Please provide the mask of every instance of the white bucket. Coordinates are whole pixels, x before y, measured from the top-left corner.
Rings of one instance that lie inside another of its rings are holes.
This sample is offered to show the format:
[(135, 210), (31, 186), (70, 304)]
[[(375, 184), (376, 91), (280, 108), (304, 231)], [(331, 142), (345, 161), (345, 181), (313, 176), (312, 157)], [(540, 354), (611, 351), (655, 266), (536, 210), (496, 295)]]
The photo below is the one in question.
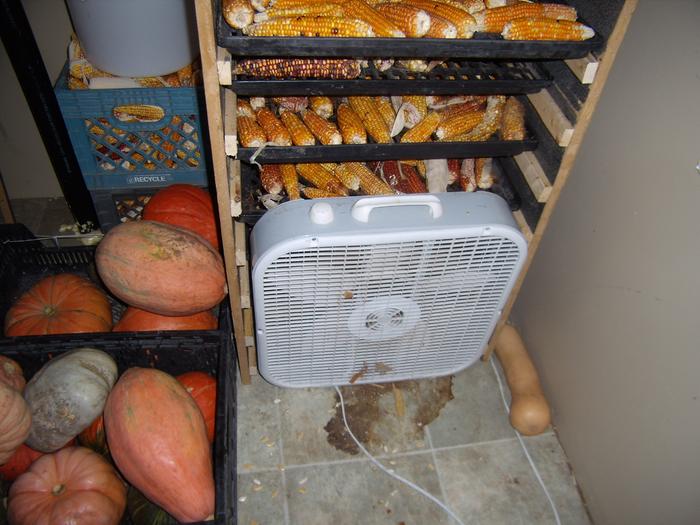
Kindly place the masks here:
[(199, 54), (193, 0), (66, 0), (75, 31), (88, 61), (100, 70), (119, 76), (137, 77), (158, 76), (174, 72), (191, 63)]

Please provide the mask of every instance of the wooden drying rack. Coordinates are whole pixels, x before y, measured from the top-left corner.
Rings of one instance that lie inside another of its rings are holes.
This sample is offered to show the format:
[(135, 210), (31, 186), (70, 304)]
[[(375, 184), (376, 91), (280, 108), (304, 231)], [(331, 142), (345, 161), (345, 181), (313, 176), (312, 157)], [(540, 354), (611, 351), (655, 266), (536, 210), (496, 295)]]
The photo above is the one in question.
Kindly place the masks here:
[[(212, 0), (195, 0), (214, 176), (235, 338), (242, 383), (249, 384), (252, 375), (257, 373), (253, 316), (250, 288), (250, 270), (248, 260), (245, 225), (234, 220), (242, 213), (240, 161), (235, 159), (237, 148), (235, 111), (236, 95), (232, 90), (220, 88), (232, 84), (231, 58), (226, 50), (217, 47), (215, 38), (214, 7)], [(588, 94), (573, 119), (569, 118), (549, 91), (545, 89), (526, 97), (556, 144), (564, 149), (557, 170), (548, 176), (535, 152), (523, 152), (513, 158), (535, 199), (543, 206), (534, 226), (520, 210), (512, 213), (528, 242), (528, 256), (523, 269), (507, 301), (483, 359), (488, 360), (491, 356), (496, 335), (507, 321), (524, 279), (546, 229), (560, 195), (570, 175), (575, 159), (636, 6), (638, 0), (625, 0), (608, 37), (605, 51), (598, 56), (590, 55), (583, 58), (564, 61), (568, 68), (581, 83), (589, 86)], [(602, 7), (603, 1), (592, 2)]]

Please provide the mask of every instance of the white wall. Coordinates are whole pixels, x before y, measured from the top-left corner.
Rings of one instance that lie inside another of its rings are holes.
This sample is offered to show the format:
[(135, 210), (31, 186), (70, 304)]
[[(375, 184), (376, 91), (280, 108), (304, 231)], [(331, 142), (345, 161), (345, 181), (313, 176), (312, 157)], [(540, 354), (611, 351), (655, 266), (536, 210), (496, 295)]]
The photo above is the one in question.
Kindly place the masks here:
[[(0, 46), (0, 73), (2, 80), (0, 84), (0, 170), (10, 199), (41, 197), (54, 197), (62, 195), (60, 187), (31, 114), (4, 47)], [(63, 0), (22, 0), (23, 4), (50, 78), (53, 84), (67, 59), (67, 47), (72, 30), (66, 6)]]
[(569, 180), (517, 302), (513, 316), (536, 363), (554, 412), (554, 422), (597, 525), (700, 524), (700, 239), (698, 215), (700, 208), (700, 173), (696, 172), (700, 151), (700, 1), (668, 1), (640, 0)]

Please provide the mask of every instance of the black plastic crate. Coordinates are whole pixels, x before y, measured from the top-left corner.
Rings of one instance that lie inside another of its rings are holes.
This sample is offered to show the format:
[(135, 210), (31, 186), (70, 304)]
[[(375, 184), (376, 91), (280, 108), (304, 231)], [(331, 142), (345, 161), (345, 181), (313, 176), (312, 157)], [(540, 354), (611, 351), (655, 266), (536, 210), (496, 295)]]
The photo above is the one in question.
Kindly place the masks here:
[(431, 95), (469, 94), (501, 94), (534, 93), (550, 85), (552, 81), (551, 76), (534, 63), (514, 62), (491, 62), (447, 60), (427, 72), (412, 72), (403, 67), (395, 65), (381, 72), (371, 60), (361, 70), (360, 76), (356, 79), (338, 80), (330, 81), (326, 79), (262, 78), (239, 74), (234, 76), (231, 89), (240, 95), (263, 96), (308, 95), (336, 95), (343, 96), (356, 94), (371, 95), (385, 95), (418, 94)]
[[(76, 334), (56, 336), (36, 336), (0, 340), (0, 355), (12, 358), (20, 364), (27, 379), (31, 378), (47, 361), (69, 350), (82, 347), (88, 347), (100, 349), (112, 356), (117, 363), (120, 375), (129, 367), (152, 367), (174, 375), (194, 370), (210, 373), (217, 379), (217, 402), (215, 424), (215, 438), (213, 454), (216, 495), (215, 519), (205, 523), (221, 525), (235, 523), (236, 507), (236, 413), (234, 345), (231, 336), (230, 326), (227, 322), (220, 331), (207, 332), (161, 332), (130, 334), (117, 333), (101, 334)], [(131, 525), (131, 521), (126, 513), (121, 524)]]
[[(401, 57), (420, 58), (441, 57), (483, 59), (563, 59), (584, 57), (591, 52), (603, 50), (605, 40), (597, 31), (594, 37), (585, 41), (506, 41), (499, 35), (487, 33), (476, 33), (472, 39), (398, 38), (281, 37), (249, 37), (230, 27), (222, 16), (221, 1), (216, 1), (216, 33), (218, 45), (228, 49), (233, 56), (256, 57), (270, 56), (287, 57)], [(581, 18), (582, 23), (589, 25)]]

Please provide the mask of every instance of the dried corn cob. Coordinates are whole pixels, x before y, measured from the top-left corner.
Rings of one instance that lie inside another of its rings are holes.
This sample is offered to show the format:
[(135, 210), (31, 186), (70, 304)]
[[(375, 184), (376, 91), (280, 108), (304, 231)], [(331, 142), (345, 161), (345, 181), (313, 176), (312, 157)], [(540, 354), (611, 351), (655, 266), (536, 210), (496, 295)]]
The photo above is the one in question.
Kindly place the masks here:
[[(372, 61), (375, 67), (378, 71), (383, 72), (391, 68), (395, 63), (394, 59), (388, 58), (382, 59), (375, 59)], [(362, 67), (369, 67), (368, 62)]]
[(282, 113), (280, 117), (283, 123), (289, 132), (292, 139), (293, 144), (297, 146), (310, 146), (316, 143), (315, 139), (312, 133), (304, 124), (297, 115), (289, 111), (286, 111)]
[(334, 198), (341, 197), (344, 195), (334, 193), (329, 191), (313, 187), (304, 187), (302, 190), (303, 195), (309, 199), (326, 198)]
[(252, 118), (255, 118), (255, 114), (253, 109), (248, 101), (243, 99), (239, 98), (237, 100), (237, 116), (244, 116)]
[(406, 34), (406, 36), (413, 38), (419, 38), (425, 35), (430, 28), (431, 18), (429, 14), (420, 8), (394, 2), (377, 3), (374, 7), (377, 11), (390, 20)]
[(322, 145), (337, 144), (342, 144), (342, 136), (335, 124), (318, 116), (316, 113), (308, 110), (301, 111), (303, 122)]
[(291, 18), (277, 18), (250, 25), (243, 29), (244, 34), (251, 36), (288, 36), (297, 37), (301, 36), (310, 37), (375, 37), (372, 27), (364, 21), (339, 17), (308, 16), (300, 16)]
[(428, 111), (427, 106), (426, 97), (410, 95), (410, 96), (402, 96), (402, 104), (404, 108), (405, 123), (405, 127), (411, 129), (426, 116)]
[(460, 164), (461, 164), (459, 159), (447, 159), (447, 164), (449, 176), (448, 181), (448, 185), (452, 184), (458, 180), (460, 172)]
[(237, 132), (240, 143), (243, 147), (253, 147), (257, 148), (263, 146), (266, 142), (266, 136), (262, 128), (257, 123), (255, 119), (245, 116), (237, 116)]
[(462, 162), (459, 175), (459, 185), (463, 192), (474, 192), (477, 188), (475, 166), (475, 158), (465, 158)]
[(288, 78), (318, 78), (341, 79), (354, 79), (360, 75), (361, 69), (358, 61), (353, 59), (286, 59), (271, 58), (267, 59), (246, 59), (237, 63), (235, 71), (236, 75), (247, 75), (255, 77)]
[(296, 96), (292, 96), (288, 97), (273, 97), (272, 101), (279, 105), (279, 112), (288, 111), (299, 112), (308, 107), (309, 102), (308, 97)]
[(360, 179), (358, 174), (353, 170), (345, 164), (339, 164), (333, 171), (334, 175), (340, 180), (345, 187), (353, 191), (358, 191), (360, 187)]
[(475, 28), (475, 22), (474, 17), (462, 9), (434, 0), (402, 0), (403, 3), (417, 7), (426, 11), (431, 17), (431, 26), (433, 16), (437, 16), (445, 19), (456, 26), (458, 38), (472, 38)]
[(251, 5), (258, 13), (267, 9), (271, 2), (270, 0), (249, 0), (251, 1)]
[(457, 38), (458, 31), (456, 26), (448, 20), (433, 13), (429, 13), (431, 19), (431, 23), (427, 33), (423, 36), (427, 38), (441, 38), (452, 39)]
[(430, 96), (426, 97), (426, 101), (430, 109), (444, 109), (461, 104), (471, 103), (475, 105), (474, 110), (481, 104), (485, 105), (487, 98), (486, 96), (474, 95), (463, 95), (461, 96)]
[(393, 194), (394, 192), (386, 183), (371, 172), (368, 167), (363, 164), (356, 162), (342, 163), (338, 169), (345, 169), (359, 178), (360, 189), (365, 193), (370, 195)]
[(461, 114), (484, 110), (486, 106), (486, 97), (483, 97), (483, 102), (479, 100), (474, 100), (470, 102), (466, 102), (461, 104), (450, 105), (439, 111), (442, 121), (446, 121), (455, 117)]
[(396, 118), (396, 114), (389, 98), (384, 96), (380, 96), (378, 97), (374, 97), (375, 104), (388, 128), (391, 130), (393, 128), (394, 122)]
[(300, 198), (297, 170), (293, 164), (281, 164), (280, 169), (284, 188), (290, 200), (295, 200)]
[(502, 140), (524, 140), (525, 136), (525, 109), (521, 102), (516, 97), (509, 97), (504, 107), (499, 130), (499, 135)]
[(236, 29), (241, 29), (253, 23), (254, 11), (249, 1), (250, 0), (222, 0), (222, 13), (225, 20), (230, 26)]
[(284, 187), (280, 165), (276, 164), (268, 164), (262, 166), (260, 173), (260, 180), (263, 188), (268, 194), (278, 195), (282, 191)]
[(379, 170), (382, 178), (394, 191), (402, 193), (421, 193), (428, 192), (425, 184), (418, 174), (413, 166), (407, 165), (397, 161), (386, 161), (381, 163)]
[(406, 132), (401, 138), (401, 143), (423, 142), (431, 141), (431, 137), (440, 122), (440, 115), (436, 112), (431, 112), (414, 127)]
[[(396, 192), (400, 192), (399, 186), (400, 186), (402, 179), (402, 174), (397, 160), (388, 160), (380, 163), (378, 171), (381, 177), (387, 184), (390, 188)], [(373, 173), (377, 173), (376, 169)]]
[(163, 119), (165, 115), (163, 108), (152, 105), (122, 105), (114, 108), (112, 112), (115, 118), (122, 122), (156, 122)]
[(484, 9), (486, 6), (484, 0), (461, 0), (461, 2), (470, 14), (473, 14)]
[(315, 164), (310, 163), (306, 164), (297, 164), (296, 167), (300, 176), (311, 184), (320, 189), (340, 195), (348, 195), (348, 191), (338, 178), (320, 164)]
[(276, 18), (291, 18), (299, 16), (322, 16), (343, 17), (343, 8), (336, 4), (327, 4), (319, 3), (317, 4), (308, 4), (285, 8), (272, 8), (254, 15), (254, 22), (257, 23)]
[(333, 113), (333, 102), (329, 97), (325, 96), (314, 96), (310, 98), (310, 106), (311, 110), (322, 118), (327, 119), (331, 117)]
[(399, 165), (404, 178), (400, 190), (406, 193), (427, 193), (427, 188), (423, 179), (418, 173), (416, 169), (412, 166), (401, 163)]
[(476, 22), (477, 31), (501, 33), (507, 23), (515, 19), (527, 17), (548, 18), (574, 21), (578, 18), (575, 8), (561, 4), (520, 2), (516, 4), (480, 11), (474, 14)]
[(476, 185), (481, 189), (488, 189), (492, 187), (494, 183), (493, 168), (493, 163), (491, 158), (477, 158), (475, 162)]
[(592, 38), (595, 34), (593, 29), (583, 24), (566, 20), (556, 20), (545, 18), (520, 18), (508, 22), (501, 33), (504, 39), (509, 40), (548, 40), (571, 41), (580, 41)]
[(443, 120), (442, 119), (434, 132), (439, 140), (452, 140), (453, 137), (469, 132), (473, 129), (484, 119), (485, 111), (462, 111)]
[(523, 0), (485, 0), (485, 7), (490, 9), (519, 3)]
[(425, 164), (423, 160), (408, 160), (404, 159), (400, 160), (401, 164), (407, 165), (415, 168), (419, 175), (424, 178), (426, 173), (426, 169)]
[(270, 4), (270, 8), (282, 9), (298, 7), (302, 5), (306, 5), (327, 4), (329, 0), (272, 0)]
[(289, 133), (282, 123), (269, 108), (260, 108), (256, 113), (257, 122), (264, 131), (267, 138), (267, 141), (279, 146), (292, 146), (292, 139)]
[(359, 116), (352, 110), (348, 104), (343, 103), (338, 106), (337, 113), (337, 120), (343, 140), (343, 144), (365, 144), (367, 141), (366, 131)]
[(390, 134), (390, 130), (378, 109), (375, 102), (371, 97), (361, 96), (353, 96), (348, 98), (349, 105), (361, 119), (364, 126), (371, 138), (378, 143), (391, 143), (392, 139)]
[(363, 21), (371, 26), (376, 36), (381, 37), (387, 37), (400, 38), (405, 37), (404, 32), (395, 24), (391, 20), (362, 0), (343, 0), (341, 4), (346, 16)]
[(411, 59), (407, 60), (401, 60), (397, 61), (397, 65), (401, 66), (410, 72), (418, 73), (422, 73), (428, 70), (428, 64), (425, 60), (419, 59)]
[(497, 95), (488, 97), (487, 107), (483, 119), (474, 129), (467, 133), (452, 138), (449, 140), (458, 141), (484, 141), (491, 137), (498, 129), (502, 115), (503, 108), (506, 100), (506, 96)]
[(249, 102), (253, 110), (255, 111), (266, 106), (266, 101), (264, 97), (249, 97)]

